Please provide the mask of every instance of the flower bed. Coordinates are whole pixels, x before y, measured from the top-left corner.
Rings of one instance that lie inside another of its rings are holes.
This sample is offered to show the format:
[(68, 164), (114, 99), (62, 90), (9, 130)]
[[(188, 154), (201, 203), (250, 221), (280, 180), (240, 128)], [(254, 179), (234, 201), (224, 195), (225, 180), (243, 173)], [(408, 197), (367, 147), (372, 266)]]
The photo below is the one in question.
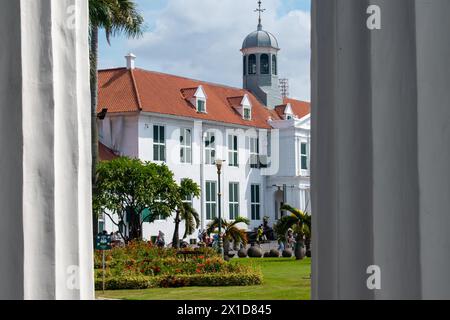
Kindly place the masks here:
[[(156, 248), (150, 243), (139, 242), (131, 244), (124, 248), (116, 248), (106, 253), (106, 286), (108, 290), (131, 289), (143, 289), (155, 287), (213, 286), (234, 286), (257, 285), (262, 283), (262, 273), (248, 266), (229, 263), (221, 259), (215, 251), (208, 248), (199, 249), (187, 255), (175, 250)], [(102, 264), (102, 252), (96, 252), (95, 261), (96, 288), (101, 290), (103, 277)]]

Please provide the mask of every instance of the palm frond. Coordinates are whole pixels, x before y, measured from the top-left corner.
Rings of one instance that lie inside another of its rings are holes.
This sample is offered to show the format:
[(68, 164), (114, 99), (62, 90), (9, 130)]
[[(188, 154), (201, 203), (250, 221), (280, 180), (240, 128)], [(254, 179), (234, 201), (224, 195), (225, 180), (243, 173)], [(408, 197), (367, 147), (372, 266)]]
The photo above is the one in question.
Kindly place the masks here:
[(246, 218), (242, 217), (237, 217), (230, 225), (230, 226), (234, 226), (243, 223), (241, 224), (250, 225), (250, 220)]
[(184, 239), (188, 236), (193, 234), (195, 230), (199, 227), (200, 223), (200, 217), (197, 211), (188, 203), (183, 203), (183, 208), (181, 211), (180, 215), (181, 219), (185, 221), (185, 233), (183, 237)]
[(300, 220), (303, 220), (305, 215), (302, 211), (293, 207), (289, 205), (283, 205), (281, 209), (281, 210), (285, 210), (288, 211), (294, 215)]

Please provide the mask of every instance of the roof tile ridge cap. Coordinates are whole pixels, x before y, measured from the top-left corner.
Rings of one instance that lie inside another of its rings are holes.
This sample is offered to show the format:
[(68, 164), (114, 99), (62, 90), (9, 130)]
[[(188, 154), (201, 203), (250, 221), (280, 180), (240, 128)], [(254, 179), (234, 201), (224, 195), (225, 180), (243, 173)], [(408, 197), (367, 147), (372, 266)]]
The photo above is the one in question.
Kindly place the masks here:
[(130, 71), (131, 76), (135, 93), (138, 104), (139, 111), (141, 111), (143, 110), (141, 101), (137, 85), (136, 80), (134, 74), (134, 70), (132, 69), (128, 70)]
[(148, 70), (144, 69), (137, 68), (134, 70), (139, 70), (145, 73), (151, 73), (171, 77), (197, 82), (199, 84), (195, 87), (189, 88), (184, 88), (187, 89), (192, 89), (197, 88), (201, 85), (205, 86), (213, 86), (220, 87), (225, 89), (242, 90), (246, 91), (245, 89), (234, 86), (208, 81), (192, 78), (185, 76), (176, 75), (168, 73), (157, 71)]
[(112, 68), (98, 69), (98, 72), (105, 72), (112, 71), (127, 70), (125, 67), (114, 67)]
[(241, 98), (245, 97), (245, 94), (237, 96), (227, 96), (227, 99), (234, 99)]

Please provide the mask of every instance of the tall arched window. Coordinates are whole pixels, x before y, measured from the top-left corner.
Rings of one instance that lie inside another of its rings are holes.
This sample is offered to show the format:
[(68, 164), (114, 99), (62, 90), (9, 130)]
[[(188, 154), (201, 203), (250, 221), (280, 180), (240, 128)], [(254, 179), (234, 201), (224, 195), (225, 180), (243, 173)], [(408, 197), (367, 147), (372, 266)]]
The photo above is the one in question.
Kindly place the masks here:
[(261, 74), (269, 74), (270, 70), (269, 61), (269, 56), (266, 54), (262, 54), (260, 58), (260, 59)]
[(247, 57), (245, 55), (243, 58), (243, 73), (244, 77), (246, 75), (247, 65), (247, 59), (246, 61)]
[(257, 65), (256, 56), (253, 54), (251, 54), (248, 58), (248, 74), (256, 74), (257, 69)]
[(272, 73), (273, 75), (277, 75), (277, 59), (276, 55), (273, 55), (272, 58)]

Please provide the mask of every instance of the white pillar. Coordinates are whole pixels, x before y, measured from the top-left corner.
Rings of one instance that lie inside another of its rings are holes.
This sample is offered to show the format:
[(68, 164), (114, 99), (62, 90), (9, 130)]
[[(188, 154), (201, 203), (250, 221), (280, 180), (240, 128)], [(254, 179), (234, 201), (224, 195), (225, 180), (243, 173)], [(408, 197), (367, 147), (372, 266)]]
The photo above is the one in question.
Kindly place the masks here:
[[(450, 42), (445, 40), (450, 29), (450, 2), (446, 0), (423, 1), (393, 0), (315, 0), (313, 4), (312, 42), (313, 54), (312, 74), (313, 92), (312, 118), (313, 146), (312, 185), (313, 189), (313, 297), (317, 299), (383, 299), (450, 298), (450, 234), (448, 230), (450, 223), (450, 146), (450, 103)], [(381, 267), (381, 290), (368, 290), (366, 269), (370, 264)], [(381, 10), (381, 30), (368, 30), (367, 23), (369, 5), (378, 5)]]
[(0, 0), (0, 42), (2, 46), (0, 57), (0, 170), (0, 299), (93, 299), (93, 286), (92, 235), (90, 171), (90, 110), (88, 40), (88, 0)]

